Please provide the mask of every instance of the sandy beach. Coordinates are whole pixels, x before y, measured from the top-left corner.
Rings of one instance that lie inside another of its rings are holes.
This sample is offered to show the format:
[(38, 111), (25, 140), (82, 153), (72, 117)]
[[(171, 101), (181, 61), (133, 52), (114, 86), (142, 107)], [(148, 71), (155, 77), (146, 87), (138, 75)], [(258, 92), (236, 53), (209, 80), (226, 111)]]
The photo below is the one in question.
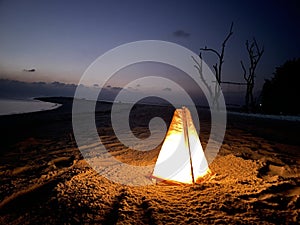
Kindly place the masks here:
[[(0, 224), (170, 224), (296, 224), (300, 219), (300, 155), (299, 122), (250, 117), (228, 113), (227, 127), (224, 141), (217, 157), (210, 165), (210, 169), (215, 173), (215, 177), (196, 185), (169, 185), (157, 184), (142, 186), (128, 186), (113, 182), (93, 170), (82, 156), (76, 144), (72, 130), (71, 98), (48, 98), (43, 100), (63, 105), (55, 110), (15, 115), (1, 116), (0, 175)], [(96, 107), (96, 124), (100, 137), (115, 158), (129, 164), (142, 165), (154, 165), (161, 146), (149, 151), (141, 153), (124, 147), (115, 137), (109, 120), (111, 104), (104, 103)], [(140, 105), (135, 108), (133, 113), (134, 121), (133, 128), (139, 137), (148, 136), (146, 119), (159, 115), (169, 124), (175, 109), (169, 106), (154, 106)], [(200, 116), (200, 140), (205, 149), (210, 131), (210, 116), (206, 109), (198, 109), (202, 112)]]

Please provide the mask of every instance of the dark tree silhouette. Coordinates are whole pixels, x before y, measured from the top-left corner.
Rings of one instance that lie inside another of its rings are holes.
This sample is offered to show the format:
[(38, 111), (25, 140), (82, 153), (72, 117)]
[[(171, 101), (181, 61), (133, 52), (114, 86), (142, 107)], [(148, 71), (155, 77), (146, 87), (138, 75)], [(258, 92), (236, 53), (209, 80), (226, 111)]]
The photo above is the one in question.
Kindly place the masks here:
[(296, 59), (285, 62), (282, 66), (276, 68), (273, 78), (265, 80), (262, 92), (262, 108), (265, 113), (280, 114), (291, 114), (295, 115), (300, 114), (299, 94), (300, 74), (300, 58)]
[(203, 74), (203, 61), (201, 51), (199, 55), (200, 60), (199, 62), (192, 56), (193, 61), (197, 64), (193, 66), (197, 69), (200, 76), (200, 78), (207, 89), (211, 97), (213, 97), (212, 89), (210, 85), (207, 82)]
[(200, 48), (200, 52), (199, 56), (202, 61), (202, 58), (201, 51), (208, 51), (213, 53), (217, 56), (218, 60), (213, 66), (215, 74), (216, 80), (216, 81), (219, 85), (215, 85), (215, 87), (213, 99), (213, 104), (218, 108), (219, 108), (218, 99), (219, 98), (221, 89), (220, 88), (220, 84), (222, 83), (222, 66), (224, 62), (225, 49), (226, 45), (227, 42), (232, 35), (233, 33), (233, 24), (232, 22), (230, 28), (229, 32), (225, 38), (223, 42), (221, 47), (221, 51), (218, 51), (212, 48), (207, 48), (207, 46), (203, 47), (205, 48)]
[(259, 47), (259, 46), (255, 38), (254, 37), (252, 42), (246, 41), (246, 47), (248, 54), (249, 59), (249, 63), (248, 72), (247, 72), (243, 62), (242, 60), (240, 61), (243, 72), (243, 76), (246, 82), (247, 87), (246, 89), (245, 102), (245, 106), (247, 111), (251, 111), (254, 108), (255, 104), (253, 95), (253, 91), (255, 82), (255, 71), (260, 60), (264, 52), (264, 47)]

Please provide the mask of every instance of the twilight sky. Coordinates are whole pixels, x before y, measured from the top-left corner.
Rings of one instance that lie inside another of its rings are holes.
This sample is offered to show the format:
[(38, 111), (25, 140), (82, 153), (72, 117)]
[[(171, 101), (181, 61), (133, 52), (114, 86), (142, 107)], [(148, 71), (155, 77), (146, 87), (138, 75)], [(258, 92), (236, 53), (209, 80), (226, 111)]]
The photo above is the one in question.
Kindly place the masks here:
[[(265, 46), (265, 53), (262, 58), (257, 71), (257, 88), (261, 87), (264, 79), (270, 77), (276, 68), (287, 60), (300, 56), (300, 9), (298, 1), (261, 0), (247, 1), (174, 1), (161, 0), (137, 1), (132, 0), (116, 1), (77, 1), (73, 0), (65, 1), (28, 0), (24, 1), (2, 0), (0, 4), (0, 78), (14, 79), (24, 81), (42, 81), (49, 82), (56, 81), (76, 84), (87, 67), (98, 57), (107, 51), (121, 44), (134, 41), (152, 39), (174, 42), (184, 46), (197, 53), (201, 47), (207, 46), (219, 49), (223, 40), (229, 29), (232, 20), (234, 24), (234, 34), (227, 44), (223, 75), (223, 80), (232, 81), (243, 81), (240, 60), (246, 60), (245, 41), (255, 36), (258, 42)], [(209, 53), (204, 53), (204, 59), (210, 66), (214, 61), (214, 57)], [(36, 72), (27, 72), (23, 70), (35, 68)]]

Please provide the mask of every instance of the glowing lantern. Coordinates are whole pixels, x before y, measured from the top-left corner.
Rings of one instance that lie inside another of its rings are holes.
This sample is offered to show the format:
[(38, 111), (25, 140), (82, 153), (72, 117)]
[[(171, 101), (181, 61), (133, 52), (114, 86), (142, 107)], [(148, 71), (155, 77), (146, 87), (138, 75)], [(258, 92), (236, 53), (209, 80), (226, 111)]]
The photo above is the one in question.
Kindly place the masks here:
[(176, 109), (173, 116), (172, 120), (158, 157), (153, 172), (152, 177), (164, 181), (185, 183), (189, 184), (198, 183), (203, 180), (206, 175), (211, 174), (207, 161), (205, 157), (201, 143), (192, 120), (190, 111), (185, 106), (181, 109)]

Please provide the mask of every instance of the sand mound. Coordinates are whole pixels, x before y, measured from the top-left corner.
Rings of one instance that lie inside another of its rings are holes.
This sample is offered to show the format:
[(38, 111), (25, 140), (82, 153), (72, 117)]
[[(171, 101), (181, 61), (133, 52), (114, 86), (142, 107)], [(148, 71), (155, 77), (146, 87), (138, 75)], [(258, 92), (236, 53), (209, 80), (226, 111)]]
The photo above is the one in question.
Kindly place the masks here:
[(224, 156), (220, 156), (211, 164), (211, 168), (216, 174), (215, 179), (196, 185), (173, 186), (159, 185), (151, 185), (140, 187), (130, 187), (114, 183), (99, 175), (91, 169), (87, 169), (69, 180), (58, 184), (56, 188), (59, 205), (66, 208), (60, 212), (71, 211), (72, 215), (66, 215), (67, 222), (94, 222), (106, 224), (174, 224), (187, 223), (191, 224), (226, 223), (243, 223), (272, 224), (279, 222), (296, 222), (299, 217), (299, 190), (297, 180), (289, 178), (285, 179), (277, 175), (269, 175), (268, 179), (263, 179), (260, 175), (260, 171), (265, 165), (260, 162), (240, 158), (231, 154)]
[[(24, 145), (20, 153), (12, 153), (7, 155), (1, 166), (0, 209), (1, 207), (0, 223), (21, 224), (31, 221), (35, 223), (104, 224), (203, 224), (219, 223), (240, 224), (295, 224), (299, 221), (300, 211), (299, 167), (294, 158), (290, 155), (293, 151), (289, 152), (289, 156), (283, 152), (290, 146), (270, 143), (263, 139), (257, 145), (252, 136), (239, 131), (238, 137), (230, 132), (227, 135), (219, 155), (210, 166), (216, 177), (197, 185), (186, 185), (178, 186), (155, 184), (151, 185), (132, 187), (113, 182), (95, 172), (81, 156), (77, 148), (63, 148), (54, 141), (42, 141), (34, 139), (33, 145)], [(114, 148), (111, 154), (119, 160), (128, 163), (139, 165), (153, 165), (157, 156), (158, 150), (151, 151), (147, 154), (127, 149), (113, 141), (111, 136), (105, 137)], [(111, 173), (118, 172), (118, 176), (126, 176), (128, 170), (121, 173), (113, 169)], [(98, 149), (96, 145), (88, 148)], [(273, 156), (276, 147), (276, 157)], [(129, 171), (134, 175), (136, 171)], [(17, 155), (19, 160), (15, 161)], [(131, 161), (136, 158), (136, 162)]]

